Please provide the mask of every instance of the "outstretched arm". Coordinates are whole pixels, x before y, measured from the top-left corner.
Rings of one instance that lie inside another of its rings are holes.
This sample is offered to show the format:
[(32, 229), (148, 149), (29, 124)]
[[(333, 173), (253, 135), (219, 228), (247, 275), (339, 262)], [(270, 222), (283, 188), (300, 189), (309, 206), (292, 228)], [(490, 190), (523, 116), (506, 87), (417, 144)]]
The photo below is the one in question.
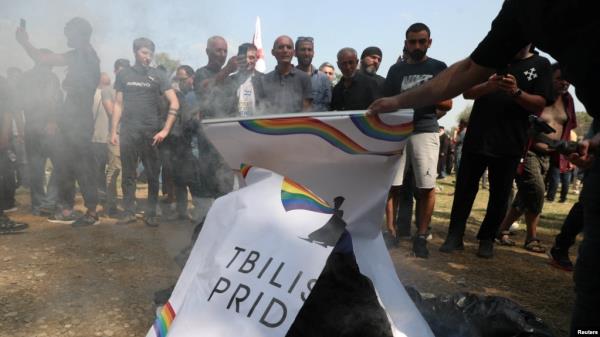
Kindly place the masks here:
[(30, 43), (28, 34), (25, 30), (19, 27), (15, 34), (17, 42), (21, 45), (29, 56), (37, 63), (45, 64), (53, 66), (67, 66), (67, 61), (64, 54), (51, 53), (44, 53)]
[(375, 114), (394, 111), (403, 108), (417, 108), (436, 104), (439, 102), (452, 98), (462, 93), (473, 86), (486, 80), (495, 70), (475, 64), (469, 57), (454, 64), (423, 85), (394, 96), (380, 99), (373, 102), (369, 108), (369, 113)]

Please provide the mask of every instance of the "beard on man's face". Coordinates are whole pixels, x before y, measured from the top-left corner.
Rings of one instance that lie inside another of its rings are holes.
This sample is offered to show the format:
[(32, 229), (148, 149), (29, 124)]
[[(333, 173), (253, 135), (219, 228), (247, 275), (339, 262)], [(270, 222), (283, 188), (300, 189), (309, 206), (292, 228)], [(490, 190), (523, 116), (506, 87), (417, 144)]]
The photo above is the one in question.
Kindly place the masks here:
[(425, 56), (427, 51), (425, 50), (416, 49), (414, 50), (409, 52), (410, 57), (412, 60), (417, 62), (423, 60), (423, 59)]

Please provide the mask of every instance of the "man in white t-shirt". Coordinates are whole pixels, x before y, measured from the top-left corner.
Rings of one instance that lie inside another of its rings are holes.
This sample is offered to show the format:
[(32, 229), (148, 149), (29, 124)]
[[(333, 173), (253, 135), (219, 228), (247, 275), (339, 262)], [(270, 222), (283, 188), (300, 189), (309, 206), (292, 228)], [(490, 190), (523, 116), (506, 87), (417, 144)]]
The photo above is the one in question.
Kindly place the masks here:
[(243, 117), (252, 116), (257, 114), (257, 100), (258, 96), (256, 92), (257, 82), (263, 74), (255, 70), (256, 62), (258, 58), (257, 49), (252, 43), (244, 43), (238, 47), (237, 63), (238, 71), (230, 76), (226, 80), (226, 85), (230, 88), (231, 92), (232, 103), (228, 111), (231, 116), (239, 116)]

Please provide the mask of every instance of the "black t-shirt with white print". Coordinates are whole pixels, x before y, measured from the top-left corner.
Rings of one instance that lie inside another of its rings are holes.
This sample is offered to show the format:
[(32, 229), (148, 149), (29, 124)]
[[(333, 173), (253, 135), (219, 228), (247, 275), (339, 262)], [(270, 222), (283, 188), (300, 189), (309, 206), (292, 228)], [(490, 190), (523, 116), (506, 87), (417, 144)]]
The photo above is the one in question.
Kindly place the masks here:
[[(386, 78), (384, 85), (384, 97), (393, 96), (419, 86), (428, 81), (442, 71), (447, 68), (445, 63), (432, 58), (427, 58), (425, 61), (417, 64), (410, 64), (403, 62), (398, 63), (391, 67)], [(435, 106), (428, 106), (421, 108), (415, 109), (413, 120), (414, 133), (437, 132), (439, 131)]]
[[(527, 142), (528, 116), (532, 114), (539, 114), (539, 112), (528, 111), (517, 103), (514, 97), (502, 91), (498, 91), (480, 97), (475, 100), (471, 113), (462, 151), (493, 156), (518, 156), (522, 155)], [(545, 58), (538, 55), (533, 55), (527, 59), (513, 61), (508, 68), (508, 72), (516, 78), (518, 88), (527, 93), (544, 97), (547, 105), (553, 104), (552, 85), (552, 74), (549, 61)]]
[(164, 72), (154, 68), (146, 68), (140, 65), (136, 65), (122, 70), (117, 74), (114, 87), (116, 91), (123, 93), (123, 109), (121, 119), (121, 131), (125, 130), (132, 131), (157, 131), (162, 127), (163, 119), (161, 118), (160, 103), (161, 95), (171, 88)]

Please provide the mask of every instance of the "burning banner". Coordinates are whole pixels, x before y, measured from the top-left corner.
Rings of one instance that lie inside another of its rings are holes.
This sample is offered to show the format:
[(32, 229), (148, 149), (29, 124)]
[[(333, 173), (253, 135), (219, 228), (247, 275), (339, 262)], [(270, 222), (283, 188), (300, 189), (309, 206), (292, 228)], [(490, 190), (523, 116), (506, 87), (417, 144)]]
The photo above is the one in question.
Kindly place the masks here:
[(212, 120), (203, 122), (204, 132), (232, 168), (239, 168), (240, 189), (218, 199), (208, 213), (205, 223), (169, 301), (163, 308), (147, 337), (170, 336), (285, 336), (315, 285), (338, 239), (350, 233), (351, 245), (361, 274), (365, 275), (386, 319), (393, 336), (432, 336), (431, 331), (405, 291), (397, 276), (380, 231), (387, 193), (397, 168), (398, 158), (412, 129), (412, 114), (405, 112), (367, 117), (357, 112), (294, 114), (249, 118)]

